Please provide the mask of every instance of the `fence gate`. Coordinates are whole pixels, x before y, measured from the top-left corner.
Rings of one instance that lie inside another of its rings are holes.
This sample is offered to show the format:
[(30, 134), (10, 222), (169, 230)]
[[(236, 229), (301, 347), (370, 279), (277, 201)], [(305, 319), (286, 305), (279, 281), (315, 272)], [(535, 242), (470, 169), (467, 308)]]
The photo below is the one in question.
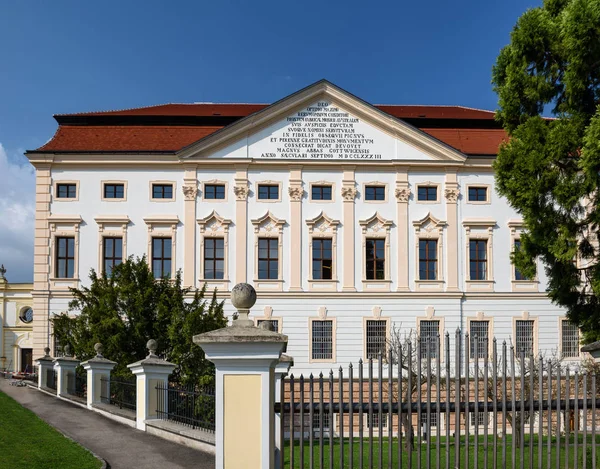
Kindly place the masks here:
[(599, 397), (596, 370), (580, 367), (572, 369), (559, 361), (533, 356), (533, 351), (525, 346), (519, 350), (477, 335), (462, 337), (457, 330), (451, 350), (449, 333), (441, 344), (439, 336), (387, 347), (375, 356), (324, 375), (291, 377), (281, 381), (281, 402), (275, 404), (275, 411), (281, 415), (280, 436), (283, 450), (278, 455), (281, 468), (449, 468), (502, 469), (509, 468), (548, 469), (569, 468), (595, 469), (600, 466)]

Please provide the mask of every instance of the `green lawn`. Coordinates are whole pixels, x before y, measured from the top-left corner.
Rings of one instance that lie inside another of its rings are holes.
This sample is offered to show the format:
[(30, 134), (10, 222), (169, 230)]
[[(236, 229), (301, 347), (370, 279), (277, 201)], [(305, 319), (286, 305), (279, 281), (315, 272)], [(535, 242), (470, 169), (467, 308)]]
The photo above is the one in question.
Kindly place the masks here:
[[(445, 468), (446, 460), (445, 438), (440, 438), (440, 459), (438, 467), (437, 460), (436, 438), (431, 439), (430, 465), (427, 465), (427, 447), (425, 442), (421, 446), (421, 468), (428, 469)], [(569, 463), (565, 464), (565, 439), (561, 437), (560, 454), (560, 466), (556, 466), (556, 457), (557, 447), (555, 437), (551, 441), (551, 468), (556, 469), (574, 468), (574, 439), (571, 435), (569, 450)], [(488, 451), (484, 450), (484, 439), (480, 436), (477, 455), (478, 467), (483, 469), (487, 453), (487, 467), (492, 469), (494, 456), (492, 436), (488, 438)], [(506, 466), (502, 466), (502, 440), (498, 440), (498, 447), (496, 455), (498, 468), (505, 469), (512, 468), (512, 438), (509, 434), (506, 438)], [(469, 465), (465, 467), (465, 438), (462, 436), (460, 451), (461, 467), (472, 469), (474, 465), (475, 453), (474, 438), (470, 437), (469, 454)], [(290, 466), (290, 453), (289, 442), (286, 441), (285, 452), (285, 467), (300, 468), (300, 442), (296, 441), (294, 447), (294, 465)], [(353, 467), (360, 468), (360, 448), (357, 438), (353, 443)], [(373, 468), (379, 468), (379, 438), (373, 438)], [(340, 449), (339, 438), (334, 438), (334, 468), (342, 468), (339, 460), (340, 456)], [(365, 438), (363, 448), (363, 468), (371, 467), (369, 463), (370, 450), (367, 437)], [(382, 443), (382, 467), (388, 467), (388, 452), (389, 444), (386, 437)], [(314, 438), (314, 468), (320, 468), (320, 455), (319, 440)], [(323, 468), (329, 468), (329, 441), (327, 437), (324, 441), (323, 459)], [(529, 436), (526, 434), (524, 441), (525, 446), (523, 467), (529, 469)], [(349, 439), (344, 439), (344, 468), (350, 468), (349, 459)], [(582, 434), (578, 437), (578, 467), (583, 468)], [(538, 440), (535, 436), (533, 444), (534, 453), (532, 469), (538, 468)], [(398, 440), (392, 440), (393, 457), (393, 465), (397, 468), (398, 454)], [(543, 438), (542, 443), (543, 455), (543, 468), (547, 467), (547, 438)], [(450, 467), (454, 467), (455, 450), (454, 439), (450, 439)], [(309, 443), (305, 440), (304, 449), (304, 466), (309, 468)], [(587, 446), (589, 450), (587, 457), (587, 467), (591, 469), (591, 436), (587, 435)], [(412, 467), (416, 468), (419, 455), (418, 445), (412, 455)], [(402, 456), (402, 468), (408, 468), (408, 457), (403, 447)], [(520, 467), (520, 448), (516, 447), (515, 467)], [(597, 467), (600, 467), (600, 446), (597, 446), (596, 457)], [(597, 436), (597, 443), (600, 444), (600, 436)]]
[(0, 392), (0, 469), (86, 469), (97, 468), (101, 467), (101, 462), (81, 446), (65, 437), (39, 418), (33, 413), (23, 407), (4, 393)]

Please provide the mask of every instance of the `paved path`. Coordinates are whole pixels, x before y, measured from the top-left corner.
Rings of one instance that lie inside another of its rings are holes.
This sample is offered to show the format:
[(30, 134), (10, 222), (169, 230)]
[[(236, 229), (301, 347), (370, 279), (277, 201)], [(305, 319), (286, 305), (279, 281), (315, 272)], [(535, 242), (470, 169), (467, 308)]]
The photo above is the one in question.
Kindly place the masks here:
[(0, 379), (0, 391), (7, 394), (57, 429), (107, 461), (111, 469), (128, 469), (141, 468), (145, 469), (184, 468), (205, 469), (214, 468), (214, 456), (206, 453), (177, 444), (115, 422), (96, 413), (50, 396), (29, 387), (8, 386), (8, 380)]

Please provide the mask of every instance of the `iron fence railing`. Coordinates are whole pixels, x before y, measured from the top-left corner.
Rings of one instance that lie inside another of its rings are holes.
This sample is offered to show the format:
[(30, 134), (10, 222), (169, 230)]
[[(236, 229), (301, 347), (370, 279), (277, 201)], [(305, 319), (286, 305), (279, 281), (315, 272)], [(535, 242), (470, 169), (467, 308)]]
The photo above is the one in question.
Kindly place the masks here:
[(471, 340), (457, 332), (452, 356), (448, 333), (441, 345), (439, 337), (387, 345), (384, 355), (347, 367), (347, 375), (342, 368), (325, 376), (293, 377), (281, 381), (281, 402), (275, 404), (275, 411), (281, 415), (280, 441), (285, 443), (278, 456), (280, 467), (380, 468), (384, 467), (451, 468), (556, 468), (595, 469), (600, 466), (600, 395), (595, 371), (565, 366), (559, 361), (528, 355), (493, 340), (490, 348), (487, 338)]
[(68, 394), (76, 396), (81, 398), (85, 398), (87, 394), (87, 375), (82, 375), (75, 373), (69, 372), (67, 376), (67, 386)]
[(56, 373), (54, 369), (51, 368), (46, 370), (46, 387), (55, 391), (57, 390)]
[(157, 405), (156, 414), (159, 419), (171, 421), (194, 428), (199, 428), (207, 431), (214, 432), (215, 428), (215, 392), (214, 387), (189, 387), (185, 388), (173, 384), (165, 385), (160, 384), (156, 386), (157, 398)]
[(136, 410), (136, 380), (135, 375), (131, 377), (112, 377), (109, 379), (102, 377), (101, 382), (100, 398), (102, 403), (112, 404), (122, 409)]

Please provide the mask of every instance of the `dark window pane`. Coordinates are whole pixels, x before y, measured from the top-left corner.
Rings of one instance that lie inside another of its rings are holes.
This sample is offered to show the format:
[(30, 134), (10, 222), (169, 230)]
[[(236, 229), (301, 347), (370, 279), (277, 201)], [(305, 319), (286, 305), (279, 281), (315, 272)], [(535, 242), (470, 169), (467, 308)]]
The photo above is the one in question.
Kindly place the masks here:
[(173, 199), (173, 184), (153, 184), (152, 188), (153, 190), (153, 198), (164, 199)]
[(367, 280), (380, 280), (385, 279), (385, 240), (381, 239), (366, 239), (366, 246), (365, 258), (366, 262), (366, 276)]
[(109, 198), (120, 199), (124, 198), (124, 184), (104, 184), (104, 198)]
[(204, 196), (205, 199), (225, 199), (225, 186), (222, 184), (206, 184), (204, 187), (205, 191)]
[(57, 184), (57, 189), (56, 194), (57, 198), (76, 198), (76, 184), (68, 184), (65, 183), (61, 184)]
[(476, 201), (483, 202), (487, 201), (487, 188), (485, 187), (469, 187), (468, 195), (469, 201)]
[(56, 278), (73, 278), (74, 275), (75, 241), (73, 237), (57, 237), (55, 241), (56, 245), (55, 258), (56, 263), (55, 274)]
[(258, 273), (259, 279), (278, 279), (278, 238), (261, 238), (259, 241), (258, 259), (259, 263), (259, 272)]
[(417, 195), (419, 201), (437, 201), (437, 186), (418, 186)]
[(385, 200), (385, 186), (365, 186), (365, 200), (376, 200), (381, 201)]
[(258, 198), (268, 200), (275, 200), (279, 198), (279, 185), (258, 185)]

